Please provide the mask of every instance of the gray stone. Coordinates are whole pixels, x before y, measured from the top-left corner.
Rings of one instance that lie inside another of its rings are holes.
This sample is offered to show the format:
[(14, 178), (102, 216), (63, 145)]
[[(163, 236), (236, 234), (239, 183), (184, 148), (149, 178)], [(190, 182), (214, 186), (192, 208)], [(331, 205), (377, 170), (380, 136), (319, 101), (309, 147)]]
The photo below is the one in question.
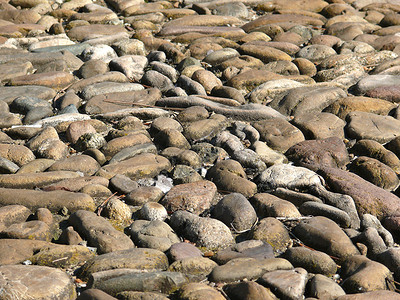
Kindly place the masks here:
[(134, 55), (125, 55), (111, 60), (109, 65), (111, 70), (119, 71), (125, 74), (128, 78), (137, 82), (141, 79), (144, 73), (144, 69), (148, 63), (146, 56)]
[(277, 188), (282, 187), (294, 190), (314, 185), (322, 185), (323, 179), (316, 173), (306, 168), (285, 164), (278, 164), (270, 167), (259, 175), (257, 182), (259, 183), (259, 187), (262, 191), (266, 191)]
[(225, 223), (228, 227), (232, 227), (236, 231), (240, 232), (243, 231), (248, 230), (253, 226), (257, 219), (257, 216), (255, 211), (248, 200), (242, 195), (238, 193), (233, 193), (226, 196), (217, 203), (214, 207), (212, 211), (212, 216), (217, 219)]
[(171, 227), (179, 234), (201, 247), (205, 247), (211, 249), (222, 248), (231, 245), (233, 242), (233, 237), (229, 229), (225, 224), (218, 220), (210, 218), (200, 217), (185, 211), (178, 211), (171, 215), (170, 223)]
[(310, 201), (304, 203), (299, 207), (299, 211), (304, 215), (320, 216), (324, 216), (336, 222), (340, 226), (346, 228), (350, 226), (351, 221), (349, 215), (344, 211), (338, 208), (325, 204)]
[(246, 278), (249, 280), (256, 279), (262, 276), (263, 274), (271, 272), (275, 270), (289, 270), (293, 268), (293, 267), (287, 260), (280, 258), (259, 259), (249, 258), (237, 258), (232, 260), (221, 266), (215, 267), (209, 276), (209, 280), (213, 282), (233, 282), (238, 280), (242, 280)]
[(164, 252), (170, 248), (172, 244), (181, 242), (179, 238), (173, 231), (168, 224), (160, 220), (149, 221), (141, 220), (137, 220), (129, 227), (129, 231), (133, 240), (139, 247), (156, 249)]
[(316, 274), (315, 276), (310, 279), (310, 295), (313, 297), (320, 299), (325, 299), (330, 300), (337, 299), (337, 298), (346, 294), (344, 291), (336, 282), (329, 278), (320, 274)]
[(169, 90), (174, 88), (174, 86), (172, 82), (168, 77), (164, 75), (159, 72), (152, 70), (148, 70), (150, 71), (145, 72), (142, 78), (141, 77), (141, 82), (146, 85), (151, 86), (157, 88), (162, 92), (166, 92)]
[(166, 293), (170, 293), (178, 289), (189, 281), (182, 273), (176, 272), (149, 272), (147, 273), (132, 273), (111, 278), (103, 281), (99, 281), (91, 285), (91, 288), (101, 289), (109, 294), (116, 296), (119, 292), (126, 291), (156, 291)]
[(278, 270), (266, 273), (260, 278), (259, 282), (263, 285), (268, 287), (275, 291), (273, 292), (283, 298), (292, 299), (298, 299), (303, 297), (305, 291), (307, 280), (308, 275), (307, 271), (302, 268), (296, 268), (292, 270)]

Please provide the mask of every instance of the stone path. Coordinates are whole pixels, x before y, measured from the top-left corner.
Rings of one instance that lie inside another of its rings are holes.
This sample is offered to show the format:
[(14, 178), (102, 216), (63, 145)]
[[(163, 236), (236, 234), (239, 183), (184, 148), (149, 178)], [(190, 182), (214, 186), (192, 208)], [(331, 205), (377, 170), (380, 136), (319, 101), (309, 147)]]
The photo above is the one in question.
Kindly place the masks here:
[(9, 0), (0, 3), (0, 299), (336, 299), (400, 299), (400, 180), (400, 2), (396, 0), (292, 0), (209, 1), (205, 0), (156, 1), (134, 0)]

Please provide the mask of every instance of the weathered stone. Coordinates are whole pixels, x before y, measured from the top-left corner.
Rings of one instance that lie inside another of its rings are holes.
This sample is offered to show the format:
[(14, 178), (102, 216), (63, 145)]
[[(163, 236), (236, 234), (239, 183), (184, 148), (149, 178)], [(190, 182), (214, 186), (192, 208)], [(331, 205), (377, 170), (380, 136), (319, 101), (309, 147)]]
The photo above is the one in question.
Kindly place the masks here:
[(252, 229), (251, 235), (253, 239), (257, 240), (261, 240), (269, 244), (273, 247), (275, 253), (279, 254), (285, 252), (288, 247), (292, 242), (290, 238), (289, 233), (283, 224), (279, 221), (271, 217), (263, 218), (256, 227)]
[(185, 300), (193, 300), (208, 299), (223, 300), (225, 299), (220, 292), (209, 286), (203, 283), (189, 283), (185, 285), (179, 290), (179, 295), (180, 299)]
[(207, 173), (207, 178), (215, 183), (218, 188), (224, 191), (240, 193), (245, 197), (249, 197), (253, 196), (257, 192), (257, 188), (256, 184), (248, 180), (246, 175), (240, 163), (234, 160), (224, 160), (216, 163)]
[(167, 251), (173, 244), (181, 242), (176, 234), (175, 234), (170, 226), (164, 222), (160, 220), (149, 221), (141, 220), (137, 220), (129, 227), (129, 231), (133, 240), (138, 247), (156, 249), (162, 251)]
[(242, 195), (238, 193), (233, 193), (226, 196), (217, 203), (214, 207), (212, 211), (212, 216), (217, 219), (225, 223), (228, 227), (232, 227), (237, 231), (242, 231), (250, 229), (253, 226), (257, 219), (257, 216), (255, 211), (248, 200)]
[(333, 137), (321, 140), (309, 140), (301, 142), (289, 148), (285, 154), (288, 159), (303, 167), (305, 167), (315, 171), (322, 167), (343, 168), (349, 163), (349, 156), (345, 145), (341, 139), (337, 137)]
[(228, 227), (218, 220), (210, 218), (200, 217), (185, 211), (177, 211), (171, 216), (170, 225), (176, 232), (201, 247), (204, 247), (212, 249), (225, 247), (233, 243), (233, 237)]
[(346, 130), (349, 137), (357, 139), (369, 139), (374, 140), (380, 143), (385, 143), (390, 141), (399, 135), (400, 133), (399, 129), (400, 121), (395, 119), (390, 116), (382, 116), (367, 112), (356, 111), (358, 112), (352, 112), (348, 114), (346, 119), (348, 124)]
[(299, 116), (295, 117), (293, 121), (294, 125), (300, 129), (303, 133), (306, 139), (325, 139), (333, 137), (337, 137), (344, 140), (344, 130), (346, 123), (338, 117), (330, 113), (324, 112), (319, 113), (309, 114), (303, 114)]
[(145, 248), (129, 248), (131, 249), (117, 251), (97, 256), (86, 262), (86, 263), (82, 268), (80, 276), (83, 278), (87, 278), (93, 274), (99, 272), (110, 270), (127, 268), (136, 270), (166, 270), (168, 266), (168, 260), (165, 254), (158, 250)]
[(85, 194), (65, 191), (53, 191), (47, 192), (32, 190), (18, 189), (0, 188), (0, 206), (19, 204), (23, 205), (32, 210), (35, 210), (41, 207), (45, 207), (53, 212), (57, 212), (65, 207), (72, 212), (82, 209), (94, 211), (95, 207), (93, 199), (89, 196)]
[(334, 191), (349, 195), (354, 199), (358, 213), (361, 215), (365, 213), (373, 214), (380, 219), (384, 218), (385, 216), (396, 215), (400, 204), (400, 199), (393, 194), (363, 179), (355, 174), (338, 169), (328, 168), (324, 168), (321, 173), (327, 183)]
[(123, 233), (114, 229), (110, 222), (98, 216), (92, 212), (80, 210), (70, 215), (69, 222), (80, 235), (88, 240), (89, 245), (98, 248), (99, 254), (105, 253), (133, 248), (134, 246), (133, 242)]
[(200, 214), (209, 209), (213, 200), (216, 195), (217, 189), (213, 183), (209, 181), (199, 181), (197, 182), (189, 183), (175, 186), (168, 192), (160, 203), (165, 206), (167, 210), (173, 213), (178, 210), (185, 210), (195, 214)]
[(283, 254), (283, 258), (287, 259), (295, 267), (301, 267), (305, 269), (310, 273), (327, 275), (335, 274), (337, 270), (336, 264), (330, 256), (322, 252), (310, 250), (304, 247), (291, 247)]
[(335, 222), (325, 217), (318, 216), (300, 222), (300, 224), (295, 227), (294, 231), (295, 235), (307, 245), (317, 250), (322, 251), (330, 255), (337, 257), (341, 260), (343, 260), (351, 256), (360, 254), (349, 238), (340, 228)]
[(292, 270), (280, 270), (269, 272), (265, 274), (260, 278), (259, 282), (263, 285), (273, 289), (275, 293), (284, 298), (294, 299), (298, 298), (302, 298), (305, 291), (307, 280), (307, 271), (302, 268), (296, 268)]
[(392, 276), (388, 268), (381, 264), (370, 260), (364, 256), (359, 255), (355, 255), (346, 259), (342, 267), (343, 271), (344, 280), (342, 284), (343, 289), (348, 293), (354, 293), (358, 291), (366, 292), (383, 289), (386, 289), (387, 285), (386, 279), (390, 280)]
[(111, 178), (117, 174), (122, 174), (132, 179), (136, 179), (149, 177), (153, 177), (160, 173), (163, 170), (168, 170), (171, 166), (169, 160), (164, 157), (156, 155), (149, 153), (144, 153), (136, 156), (132, 158), (119, 162), (112, 164), (106, 165), (99, 170), (97, 174), (106, 178)]
[(287, 260), (280, 258), (259, 259), (249, 258), (237, 258), (232, 260), (221, 266), (215, 267), (209, 276), (209, 280), (213, 282), (232, 282), (246, 278), (250, 280), (259, 278), (264, 274), (276, 270), (286, 270), (294, 268)]
[(77, 297), (74, 285), (68, 274), (61, 270), (53, 268), (41, 266), (8, 265), (3, 266), (0, 266), (0, 270), (2, 274), (0, 285), (3, 291), (4, 295), (19, 295), (18, 297), (34, 299), (39, 299), (45, 297), (54, 297), (58, 299), (69, 299)]

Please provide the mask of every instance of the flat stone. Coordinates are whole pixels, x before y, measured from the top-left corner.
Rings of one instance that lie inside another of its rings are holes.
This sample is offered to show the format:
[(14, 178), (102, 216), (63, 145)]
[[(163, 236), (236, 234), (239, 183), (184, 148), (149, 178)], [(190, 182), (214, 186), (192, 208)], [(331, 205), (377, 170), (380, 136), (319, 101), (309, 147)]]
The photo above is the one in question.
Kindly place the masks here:
[(171, 21), (167, 23), (166, 27), (173, 26), (220, 26), (233, 25), (237, 25), (241, 23), (241, 22), (238, 18), (230, 16), (226, 16), (208, 15), (204, 16), (196, 15), (187, 16)]
[(232, 282), (246, 278), (249, 280), (256, 279), (260, 277), (264, 274), (276, 270), (289, 270), (294, 267), (286, 260), (281, 258), (258, 259), (250, 258), (237, 258), (232, 260), (221, 266), (215, 267), (209, 276), (209, 280), (213, 282)]
[(398, 178), (396, 172), (388, 166), (381, 162), (373, 158), (363, 156), (359, 156), (353, 161), (349, 167), (349, 171), (350, 170), (363, 178), (368, 181), (386, 190), (392, 191), (396, 189), (400, 183)]
[(240, 46), (239, 50), (242, 54), (246, 55), (250, 55), (255, 57), (259, 59), (265, 63), (268, 63), (274, 61), (280, 61), (284, 60), (288, 61), (292, 60), (290, 56), (284, 52), (280, 50), (260, 44), (254, 44), (250, 43), (246, 43)]
[(1, 251), (0, 258), (0, 263), (3, 265), (9, 265), (18, 264), (28, 259), (41, 249), (46, 247), (51, 248), (57, 246), (48, 242), (39, 240), (23, 239), (0, 239), (0, 247)]
[(260, 299), (271, 300), (275, 298), (275, 295), (268, 289), (257, 283), (252, 281), (247, 281), (249, 282), (244, 282), (228, 284), (223, 287), (224, 292), (232, 299), (247, 299), (245, 298), (254, 299)]
[(396, 138), (387, 144), (387, 149), (382, 145), (376, 141), (370, 140), (360, 140), (351, 148), (351, 152), (359, 156), (367, 156), (378, 160), (386, 165), (390, 167), (398, 174), (400, 171), (400, 161), (396, 154), (398, 153), (397, 150), (396, 143), (400, 139)]
[(78, 245), (54, 245), (54, 247), (49, 248), (43, 247), (39, 252), (32, 256), (31, 260), (33, 264), (43, 266), (58, 268), (63, 268), (72, 267), (79, 264), (82, 264), (93, 257), (95, 254), (86, 247)]
[(34, 299), (39, 299), (45, 297), (55, 297), (59, 299), (69, 299), (77, 297), (74, 285), (68, 274), (61, 270), (53, 268), (42, 266), (7, 265), (4, 266), (0, 266), (1, 278), (0, 285), (6, 296), (7, 295), (15, 295), (16, 293), (23, 298)]
[(366, 93), (370, 90), (376, 89), (377, 88), (393, 86), (398, 85), (398, 82), (400, 78), (400, 76), (394, 75), (370, 75), (360, 80), (355, 87), (357, 92), (361, 95)]
[(321, 112), (324, 109), (339, 99), (347, 96), (344, 90), (337, 87), (323, 86), (317, 86), (313, 88), (307, 86), (301, 87), (290, 90), (283, 98), (276, 98), (270, 103), (271, 107), (286, 115), (291, 115), (295, 116), (307, 113)]
[(280, 152), (284, 152), (294, 145), (304, 140), (304, 135), (299, 129), (292, 125), (287, 121), (283, 119), (273, 118), (256, 122), (252, 125), (260, 132), (260, 141), (265, 141), (268, 146), (275, 150)]
[(346, 131), (349, 137), (357, 139), (369, 139), (374, 140), (380, 143), (384, 143), (388, 142), (398, 136), (400, 133), (399, 129), (400, 121), (390, 116), (382, 116), (371, 113), (358, 111), (356, 112), (352, 112), (348, 114), (346, 119), (348, 123)]
[(274, 258), (274, 252), (272, 246), (266, 242), (259, 240), (247, 240), (242, 242), (235, 244), (228, 248), (219, 251), (214, 255), (213, 259), (221, 265), (225, 264), (229, 261), (236, 258), (246, 258), (263, 259)]
[(121, 82), (103, 81), (105, 82), (100, 82), (89, 85), (83, 88), (81, 92), (81, 96), (83, 100), (89, 100), (93, 97), (100, 95), (115, 93), (130, 92), (140, 91), (144, 89), (142, 85), (137, 83), (129, 83)]
[(391, 193), (363, 179), (356, 174), (333, 168), (324, 168), (321, 173), (324, 178), (333, 191), (342, 193), (351, 196), (354, 200), (357, 210), (360, 215), (367, 213), (371, 214), (381, 219), (386, 216), (397, 215), (397, 211), (400, 201), (398, 197)]
[(65, 160), (60, 160), (54, 163), (47, 171), (66, 171), (81, 172), (86, 175), (90, 176), (97, 172), (101, 165), (93, 158), (87, 155), (78, 155), (80, 156), (75, 156), (64, 159)]
[(196, 247), (193, 244), (184, 242), (180, 242), (172, 245), (168, 251), (168, 255), (169, 257), (172, 261), (183, 260), (187, 258), (200, 257), (202, 257), (202, 252)]
[(350, 227), (351, 221), (349, 214), (341, 209), (333, 206), (322, 203), (313, 202), (313, 201), (303, 203), (299, 208), (299, 211), (304, 215), (320, 216), (324, 216), (336, 222), (340, 226), (346, 228)]
[(191, 258), (187, 258), (182, 260), (178, 260), (174, 262), (170, 265), (168, 269), (169, 271), (178, 272), (188, 275), (193, 275), (199, 278), (204, 277), (210, 274), (213, 269), (219, 265), (212, 260), (208, 258), (204, 257), (193, 257)]
[(80, 274), (81, 278), (89, 278), (92, 274), (104, 271), (127, 268), (137, 272), (137, 271), (166, 270), (168, 267), (168, 260), (166, 255), (162, 252), (156, 249), (140, 248), (131, 248), (126, 250), (122, 250), (96, 256), (85, 263)]
[(51, 212), (57, 212), (65, 207), (71, 212), (83, 209), (94, 211), (95, 207), (93, 199), (88, 195), (81, 193), (76, 193), (65, 191), (52, 191), (48, 192), (32, 190), (18, 189), (0, 188), (0, 206), (19, 204), (23, 205), (32, 210), (44, 207), (48, 208)]
[(364, 300), (374, 298), (372, 299), (380, 300), (393, 299), (395, 300), (399, 298), (398, 294), (395, 292), (387, 290), (377, 290), (379, 291), (364, 292), (366, 293), (356, 294), (349, 294), (341, 296), (336, 299), (341, 300)]
[(133, 290), (147, 292), (156, 292), (171, 293), (179, 288), (189, 281), (182, 273), (176, 272), (148, 272), (146, 273), (132, 273), (103, 280), (91, 285), (92, 288), (97, 288), (115, 296), (120, 292), (128, 290)]
[(270, 288), (274, 290), (274, 292), (282, 297), (286, 297), (290, 299), (302, 298), (305, 291), (307, 280), (307, 271), (302, 268), (296, 268), (292, 270), (280, 270), (269, 272), (263, 275), (260, 279), (261, 284)]
[(0, 223), (4, 225), (4, 226), (8, 226), (17, 223), (25, 222), (31, 213), (32, 213), (29, 209), (22, 205), (14, 204), (16, 205), (10, 205), (1, 207), (0, 210)]
[(129, 249), (135, 247), (131, 239), (122, 232), (118, 231), (105, 219), (96, 215), (92, 212), (80, 210), (72, 214), (69, 219), (69, 222), (81, 236), (88, 240), (89, 245), (97, 248), (100, 254), (121, 250)]
[(0, 100), (5, 101), (8, 105), (15, 99), (21, 96), (31, 96), (40, 98), (46, 100), (52, 99), (56, 95), (56, 91), (48, 87), (40, 86), (24, 85), (26, 86), (4, 86), (0, 88), (1, 95)]
[(317, 250), (322, 251), (330, 255), (337, 257), (342, 260), (346, 259), (348, 257), (359, 254), (358, 250), (348, 237), (335, 222), (325, 217), (318, 216), (300, 222), (300, 224), (295, 227), (294, 232), (299, 239), (307, 245)]
[(375, 98), (359, 96), (351, 96), (339, 99), (324, 110), (325, 112), (329, 112), (335, 115), (344, 120), (349, 113), (355, 111), (359, 111), (372, 113), (380, 115), (387, 115), (391, 110), (395, 108), (395, 104), (385, 100), (379, 95), (379, 98)]
[(203, 283), (196, 283), (192, 282), (183, 286), (179, 291), (179, 296), (183, 299), (187, 300), (206, 299), (224, 300), (225, 298), (220, 292), (213, 288)]
[(337, 54), (335, 50), (330, 47), (326, 45), (310, 45), (301, 49), (297, 54), (298, 57), (307, 59), (313, 62), (319, 62), (326, 58)]
[(109, 179), (118, 174), (122, 174), (134, 180), (141, 178), (152, 177), (156, 176), (163, 170), (168, 170), (171, 166), (169, 160), (164, 157), (157, 155), (149, 153), (144, 153), (136, 156), (132, 158), (119, 162), (107, 165), (102, 167), (97, 173), (98, 175)]
[(297, 208), (292, 202), (282, 199), (271, 194), (265, 193), (256, 193), (251, 199), (250, 197), (250, 202), (257, 211), (257, 215), (263, 218), (268, 217), (276, 217), (297, 218), (301, 216), (301, 215)]
[(88, 101), (85, 107), (86, 113), (91, 114), (99, 114), (121, 110), (133, 105), (133, 104), (137, 104), (154, 105), (157, 100), (161, 98), (161, 93), (158, 89), (152, 88), (153, 89), (139, 90), (141, 91), (120, 92), (101, 95), (95, 96)]
[(112, 157), (120, 151), (125, 148), (135, 146), (140, 144), (144, 144), (152, 142), (151, 141), (146, 135), (139, 133), (137, 134), (133, 134), (116, 138), (113, 139), (108, 142), (103, 148), (103, 152), (107, 159)]
[(37, 85), (53, 88), (59, 90), (68, 86), (74, 82), (74, 79), (72, 74), (64, 72), (50, 72), (46, 73), (40, 73), (29, 75), (25, 75), (14, 78), (10, 80), (10, 85), (14, 86)]
[(303, 133), (307, 139), (325, 139), (333, 137), (344, 139), (344, 130), (346, 123), (341, 119), (333, 114), (325, 112), (310, 114), (303, 114), (297, 117), (293, 121), (294, 125), (300, 129)]
[(127, 32), (123, 26), (112, 25), (92, 24), (93, 25), (79, 26), (75, 27), (68, 31), (68, 37), (72, 40), (82, 41), (87, 39), (91, 39), (119, 33), (123, 32)]
[(341, 139), (337, 137), (326, 138), (328, 139), (316, 140), (309, 140), (298, 143), (287, 150), (285, 154), (289, 160), (294, 162), (298, 165), (308, 168), (315, 171), (322, 167), (343, 168), (349, 163), (349, 155), (345, 145)]
[(87, 176), (79, 177), (81, 176), (72, 178), (66, 179), (64, 179), (48, 185), (42, 187), (43, 192), (44, 191), (48, 191), (63, 190), (74, 192), (79, 192), (85, 187), (89, 185), (100, 185), (104, 187), (106, 187), (109, 185), (109, 181), (106, 179), (102, 177), (96, 176)]

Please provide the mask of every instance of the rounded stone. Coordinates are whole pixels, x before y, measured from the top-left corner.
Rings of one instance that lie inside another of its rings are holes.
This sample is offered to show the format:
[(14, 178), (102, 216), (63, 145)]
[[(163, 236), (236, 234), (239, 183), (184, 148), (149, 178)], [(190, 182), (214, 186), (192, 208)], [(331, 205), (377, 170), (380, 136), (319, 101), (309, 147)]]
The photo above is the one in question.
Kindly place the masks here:
[(9, 265), (0, 266), (0, 271), (2, 275), (0, 279), (0, 287), (5, 295), (19, 295), (19, 297), (26, 299), (43, 299), (49, 297), (56, 298), (62, 300), (72, 299), (76, 297), (75, 287), (69, 275), (63, 271), (58, 269), (42, 266)]

